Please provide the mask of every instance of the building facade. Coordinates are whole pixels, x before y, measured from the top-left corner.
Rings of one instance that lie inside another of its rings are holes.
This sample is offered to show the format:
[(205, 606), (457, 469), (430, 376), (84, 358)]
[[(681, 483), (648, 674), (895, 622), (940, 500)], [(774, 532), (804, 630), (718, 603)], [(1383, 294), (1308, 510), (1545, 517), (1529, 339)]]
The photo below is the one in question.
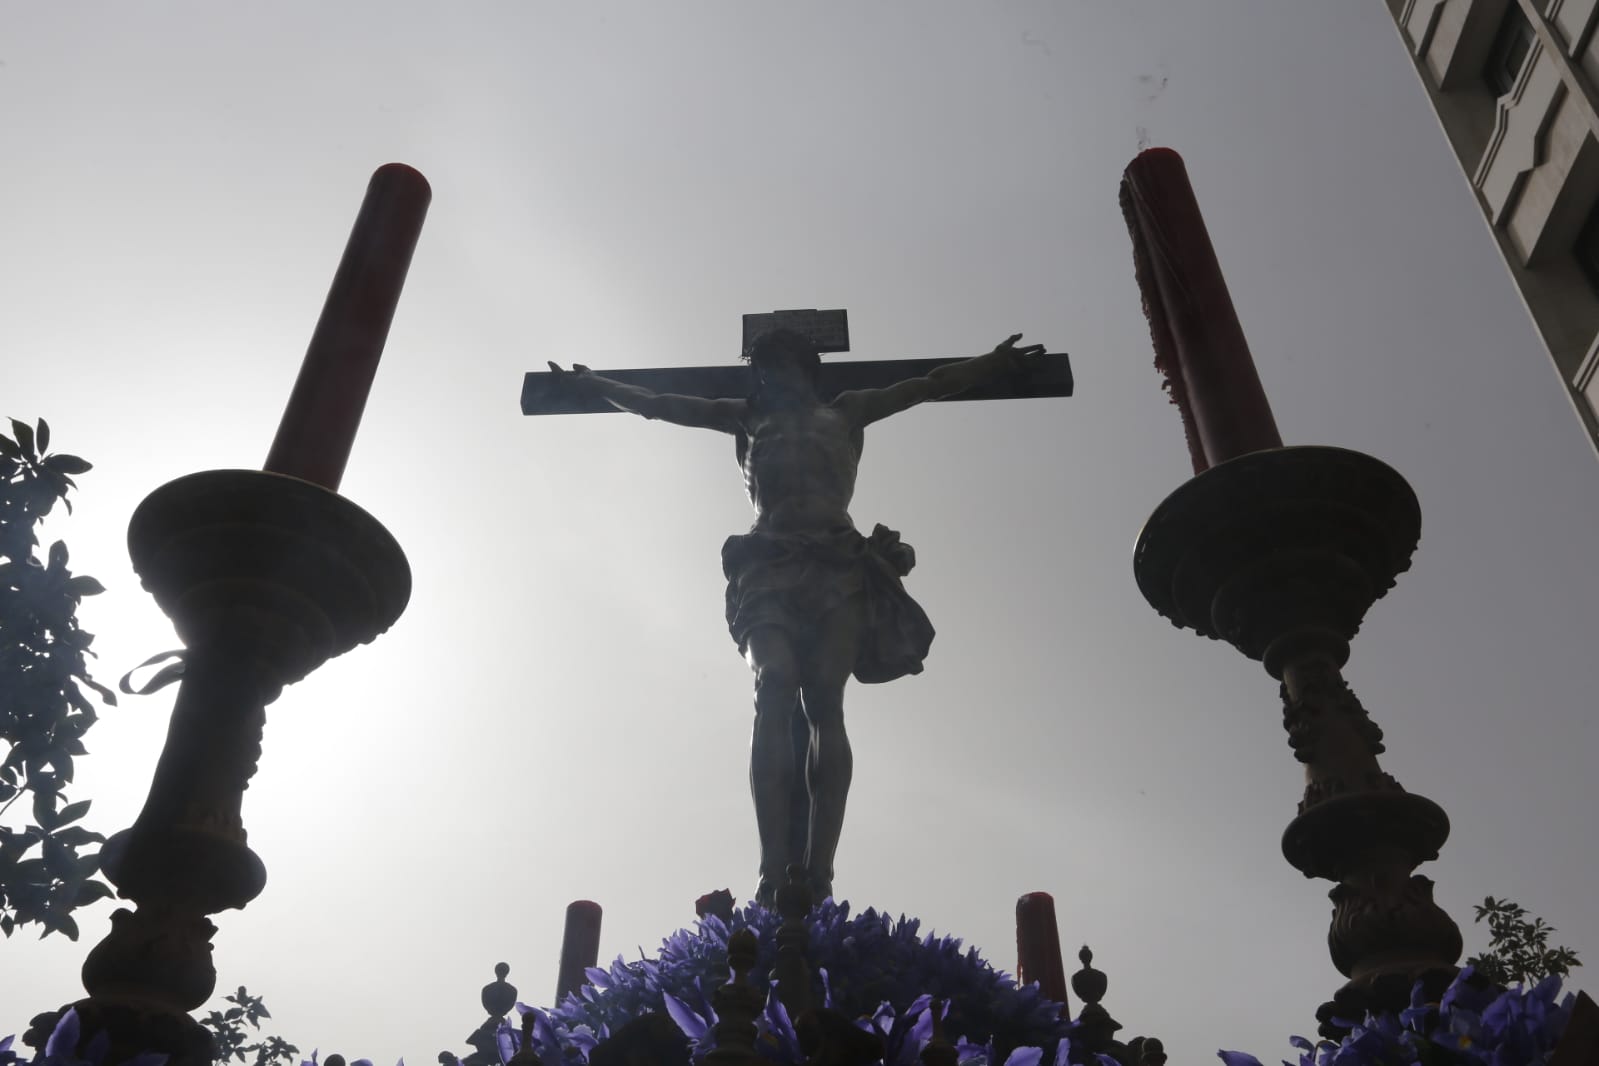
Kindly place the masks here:
[(1599, 448), (1599, 91), (1599, 0), (1385, 0), (1436, 112), (1556, 368), (1594, 444)]

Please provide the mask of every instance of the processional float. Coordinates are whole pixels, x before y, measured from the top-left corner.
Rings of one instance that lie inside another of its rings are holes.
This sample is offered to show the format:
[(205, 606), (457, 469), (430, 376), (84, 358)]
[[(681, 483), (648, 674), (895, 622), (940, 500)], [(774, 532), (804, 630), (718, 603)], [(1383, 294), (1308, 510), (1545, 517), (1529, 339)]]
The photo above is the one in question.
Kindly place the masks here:
[[(241, 798), (259, 755), (266, 705), (322, 663), (387, 630), (405, 609), (411, 581), (404, 553), (378, 522), (336, 492), (431, 195), (422, 175), (396, 163), (375, 173), (264, 470), (191, 474), (157, 490), (137, 509), (129, 526), (130, 551), (142, 582), (172, 619), (187, 648), (167, 741), (140, 817), (103, 849), (106, 875), (129, 902), (84, 964), (80, 1048), (101, 1040), (109, 1063), (146, 1051), (165, 1052), (177, 1066), (211, 1061), (210, 1036), (190, 1016), (212, 993), (209, 915), (248, 904), (265, 886), (264, 864), (247, 846)], [(1136, 583), (1153, 607), (1175, 624), (1232, 644), (1280, 682), (1290, 747), (1306, 768), (1306, 790), (1282, 840), (1285, 858), (1308, 876), (1334, 881), (1329, 948), (1347, 982), (1318, 1013), (1326, 1035), (1365, 1009), (1403, 1006), (1415, 981), (1436, 990), (1455, 975), (1461, 935), (1415, 867), (1436, 856), (1450, 829), (1439, 805), (1406, 790), (1378, 764), (1383, 735), (1345, 683), (1341, 671), (1363, 615), (1408, 566), (1419, 536), (1419, 505), (1404, 479), (1377, 459), (1335, 447), (1282, 447), (1182, 164), (1174, 152), (1142, 152), (1123, 176), (1122, 198), (1157, 357), (1187, 430), (1195, 474), (1151, 514), (1134, 550)], [(775, 897), (782, 916), (777, 975), (793, 1015), (809, 1014), (808, 1051), (816, 1063), (871, 1063), (874, 1051), (808, 1002), (804, 920), (812, 902), (805, 869), (795, 866)], [(736, 936), (730, 948), (731, 980), (719, 989), (716, 1064), (754, 1064), (753, 944)], [(1067, 994), (1052, 900), (1035, 892), (1017, 902), (1019, 974), (1064, 1004)], [(1158, 1040), (1117, 1041), (1117, 1026), (1100, 1004), (1106, 984), (1085, 947), (1073, 981), (1084, 1039), (1125, 1066), (1157, 1066), (1165, 1060)], [(582, 900), (570, 910), (558, 992), (571, 992), (598, 954), (599, 909)], [(709, 397), (743, 395), (748, 372), (731, 367), (632, 372), (646, 387), (668, 382)], [(878, 387), (937, 367), (929, 362), (827, 364), (838, 388)], [(564, 391), (547, 375), (528, 375), (522, 398), (527, 414), (607, 409), (602, 401)], [(1027, 377), (998, 381), (996, 395), (1069, 395), (1071, 373), (1062, 355)], [(503, 963), (483, 995), (490, 1033), (516, 997)], [(649, 1048), (643, 1025), (593, 1062)], [(939, 1034), (922, 1055), (928, 1066), (954, 1063), (950, 1044)], [(1572, 1064), (1595, 1059), (1594, 1033), (1562, 1050)]]

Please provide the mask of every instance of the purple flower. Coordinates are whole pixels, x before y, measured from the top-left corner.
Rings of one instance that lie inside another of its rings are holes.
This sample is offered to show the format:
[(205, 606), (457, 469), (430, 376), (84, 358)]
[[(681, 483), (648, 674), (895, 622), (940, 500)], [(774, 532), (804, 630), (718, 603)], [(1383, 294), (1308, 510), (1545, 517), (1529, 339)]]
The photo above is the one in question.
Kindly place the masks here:
[[(1558, 1002), (1561, 980), (1551, 976), (1529, 990), (1516, 987), (1505, 991), (1475, 979), (1468, 967), (1459, 975), (1436, 1004), (1428, 1002), (1419, 982), (1413, 989), (1409, 1006), (1396, 1013), (1368, 1013), (1339, 1044), (1326, 1041), (1316, 1045), (1301, 1037), (1291, 1037), (1291, 1044), (1300, 1051), (1299, 1066), (1432, 1066), (1445, 1063), (1463, 1066), (1543, 1066), (1557, 1046), (1569, 1018), (1574, 997), (1568, 995)], [(1231, 1066), (1248, 1066), (1257, 1060), (1234, 1052), (1222, 1052), (1222, 1059)]]
[(80, 1035), (80, 1021), (75, 1008), (69, 1008), (61, 1016), (46, 1043), (45, 1054), (47, 1059), (75, 1061), (76, 1048)]
[(757, 1024), (759, 1038), (781, 1062), (802, 1062), (805, 1057), (800, 1048), (797, 1034), (787, 1009), (778, 997), (775, 985), (769, 988), (765, 1006)]
[(1236, 1051), (1218, 1050), (1217, 1054), (1226, 1066), (1263, 1066), (1259, 1059), (1246, 1053)]
[(704, 1040), (710, 1029), (710, 1023), (680, 999), (669, 992), (663, 992), (666, 1011), (672, 1019), (696, 1047)]

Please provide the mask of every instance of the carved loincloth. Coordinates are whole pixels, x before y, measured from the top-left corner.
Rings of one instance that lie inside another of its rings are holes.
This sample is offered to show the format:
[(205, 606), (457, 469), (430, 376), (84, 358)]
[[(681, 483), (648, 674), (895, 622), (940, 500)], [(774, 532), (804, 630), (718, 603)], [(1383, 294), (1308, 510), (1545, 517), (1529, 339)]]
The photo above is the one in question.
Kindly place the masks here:
[(860, 647), (852, 674), (863, 683), (878, 683), (921, 672), (934, 632), (927, 614), (905, 591), (901, 578), (914, 566), (914, 554), (893, 530), (878, 524), (869, 539), (851, 527), (820, 534), (777, 534), (759, 530), (729, 537), (722, 548), (723, 571), (727, 579), (726, 614), (730, 632), (741, 653), (746, 653), (748, 634), (759, 625), (774, 625), (800, 641), (828, 615), (858, 595), (863, 599), (865, 614)]

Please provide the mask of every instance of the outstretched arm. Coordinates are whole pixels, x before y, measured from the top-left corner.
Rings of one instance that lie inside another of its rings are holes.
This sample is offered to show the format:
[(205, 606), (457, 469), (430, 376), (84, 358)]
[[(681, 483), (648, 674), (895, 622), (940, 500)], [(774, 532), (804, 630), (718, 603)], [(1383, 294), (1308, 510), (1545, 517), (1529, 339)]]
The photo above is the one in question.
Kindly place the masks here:
[(983, 382), (1011, 371), (1023, 362), (1044, 353), (1044, 345), (1015, 346), (1022, 336), (1016, 333), (987, 354), (940, 367), (923, 377), (904, 380), (886, 388), (854, 390), (842, 393), (833, 401), (833, 405), (845, 411), (858, 425), (865, 425), (893, 415), (920, 403), (954, 396)]
[(659, 393), (604, 377), (577, 363), (569, 372), (553, 362), (548, 362), (551, 372), (568, 387), (601, 398), (619, 410), (688, 427), (710, 429), (732, 434), (740, 432), (746, 405), (743, 399), (709, 399), (701, 397)]

